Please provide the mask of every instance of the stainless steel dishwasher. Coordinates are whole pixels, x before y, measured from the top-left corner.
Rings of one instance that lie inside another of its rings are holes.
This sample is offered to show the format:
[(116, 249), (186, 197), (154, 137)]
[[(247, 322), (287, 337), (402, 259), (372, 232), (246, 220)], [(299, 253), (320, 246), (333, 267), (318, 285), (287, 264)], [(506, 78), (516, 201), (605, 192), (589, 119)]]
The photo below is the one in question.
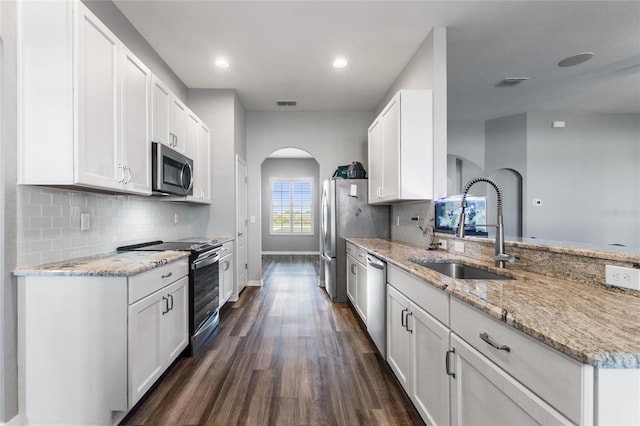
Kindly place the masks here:
[(386, 262), (385, 262), (367, 253), (367, 328), (371, 337), (383, 358), (386, 359)]

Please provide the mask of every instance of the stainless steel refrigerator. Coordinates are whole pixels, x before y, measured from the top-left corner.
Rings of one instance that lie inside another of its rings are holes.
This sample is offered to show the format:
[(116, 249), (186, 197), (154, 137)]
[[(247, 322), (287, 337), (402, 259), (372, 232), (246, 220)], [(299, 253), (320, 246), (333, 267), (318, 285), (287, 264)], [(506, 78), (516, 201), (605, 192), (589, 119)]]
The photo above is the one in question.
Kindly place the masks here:
[(347, 302), (346, 287), (346, 246), (345, 237), (368, 237), (389, 238), (389, 207), (368, 205), (367, 198), (367, 179), (327, 179), (323, 183), (321, 228), (322, 238), (322, 259), (325, 288), (333, 302)]

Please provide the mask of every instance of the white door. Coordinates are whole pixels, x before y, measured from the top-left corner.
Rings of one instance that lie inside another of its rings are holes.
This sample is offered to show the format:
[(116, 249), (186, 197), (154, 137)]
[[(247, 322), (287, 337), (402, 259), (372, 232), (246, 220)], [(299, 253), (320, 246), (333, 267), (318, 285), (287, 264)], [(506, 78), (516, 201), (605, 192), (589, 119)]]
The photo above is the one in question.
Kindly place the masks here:
[(188, 277), (185, 277), (175, 282), (162, 291), (168, 299), (169, 306), (167, 312), (162, 319), (163, 351), (166, 360), (165, 367), (167, 367), (177, 358), (188, 343)]
[(133, 407), (140, 398), (153, 384), (159, 378), (163, 371), (163, 364), (161, 318), (168, 308), (168, 300), (163, 292), (157, 292), (129, 306), (128, 315), (128, 368), (129, 408)]
[(408, 320), (408, 327), (411, 331), (412, 378), (410, 396), (422, 417), (430, 425), (450, 425), (449, 382), (449, 377), (446, 372), (445, 354), (449, 348), (449, 340), (450, 330), (429, 314), (416, 305), (411, 303)]
[(357, 280), (358, 273), (357, 262), (351, 255), (347, 255), (347, 285), (346, 290), (348, 298), (349, 298), (354, 306), (355, 308), (356, 302)]
[(78, 98), (78, 132), (76, 166), (77, 174), (75, 178), (78, 183), (105, 188), (119, 188), (118, 163), (120, 138), (118, 133), (120, 118), (120, 82), (121, 44), (114, 34), (105, 26), (82, 4), (79, 8), (78, 25), (77, 56), (78, 72), (77, 76)]
[(387, 361), (399, 381), (408, 393), (410, 389), (410, 371), (411, 365), (410, 338), (410, 334), (406, 327), (407, 316), (409, 308), (409, 300), (403, 295), (391, 286), (387, 285)]
[(170, 137), (170, 113), (171, 93), (167, 87), (154, 75), (152, 79), (152, 141), (161, 143), (168, 146), (172, 146), (173, 143)]
[(367, 268), (359, 262), (356, 262), (357, 274), (356, 305), (356, 309), (365, 324), (367, 324), (367, 313), (368, 309), (367, 302)]
[(170, 116), (170, 134), (173, 140), (172, 146), (176, 150), (183, 153), (186, 151), (186, 144), (187, 122), (188, 109), (179, 99), (174, 96), (171, 97)]
[(247, 283), (247, 227), (248, 223), (247, 216), (247, 181), (246, 162), (236, 155), (236, 204), (237, 202), (236, 211), (237, 218), (236, 227), (236, 244), (237, 262), (236, 266), (237, 270), (237, 296), (243, 290)]
[(457, 335), (451, 333), (451, 346), (455, 356), (453, 371), (456, 375), (451, 380), (451, 425), (485, 425), (489, 426), (536, 425), (571, 425), (571, 422), (501, 369), (477, 351), (460, 339)]
[(151, 83), (151, 72), (140, 60), (124, 47), (123, 64), (122, 103), (122, 144), (123, 156), (119, 171), (122, 175), (123, 187), (126, 191), (142, 194), (151, 194), (150, 141)]

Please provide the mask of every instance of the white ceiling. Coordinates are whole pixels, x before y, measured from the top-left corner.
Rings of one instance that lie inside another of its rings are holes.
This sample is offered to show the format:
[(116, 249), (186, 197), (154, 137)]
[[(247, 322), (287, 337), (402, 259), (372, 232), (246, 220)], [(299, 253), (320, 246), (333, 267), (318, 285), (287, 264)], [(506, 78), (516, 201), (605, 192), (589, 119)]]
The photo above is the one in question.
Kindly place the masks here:
[[(234, 88), (248, 111), (283, 110), (275, 105), (275, 100), (296, 99), (299, 105), (286, 109), (300, 111), (372, 111), (433, 26), (447, 26), (448, 64), (448, 113), (450, 119), (485, 119), (534, 110), (640, 112), (640, 1), (619, 2), (549, 1), (465, 1), (204, 1), (174, 0), (146, 1), (114, 0), (117, 6), (189, 88)], [(587, 51), (595, 52), (595, 57), (584, 64), (569, 68), (560, 68), (556, 64), (565, 57)], [(530, 77), (529, 81), (513, 88), (494, 88), (503, 77)], [(347, 69), (335, 70), (330, 65), (337, 55), (345, 56), (349, 62)], [(226, 70), (215, 69), (213, 62), (217, 56), (226, 56), (232, 65)]]

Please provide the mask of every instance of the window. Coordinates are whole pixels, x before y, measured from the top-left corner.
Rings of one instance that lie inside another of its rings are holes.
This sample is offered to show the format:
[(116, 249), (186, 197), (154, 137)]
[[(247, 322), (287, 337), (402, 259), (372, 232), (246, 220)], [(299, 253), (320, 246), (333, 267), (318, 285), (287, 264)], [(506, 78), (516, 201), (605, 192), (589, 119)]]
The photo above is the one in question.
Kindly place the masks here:
[(313, 235), (313, 223), (312, 178), (287, 179), (277, 178), (271, 178), (271, 188), (272, 192), (271, 201), (271, 224), (270, 226), (272, 235)]

